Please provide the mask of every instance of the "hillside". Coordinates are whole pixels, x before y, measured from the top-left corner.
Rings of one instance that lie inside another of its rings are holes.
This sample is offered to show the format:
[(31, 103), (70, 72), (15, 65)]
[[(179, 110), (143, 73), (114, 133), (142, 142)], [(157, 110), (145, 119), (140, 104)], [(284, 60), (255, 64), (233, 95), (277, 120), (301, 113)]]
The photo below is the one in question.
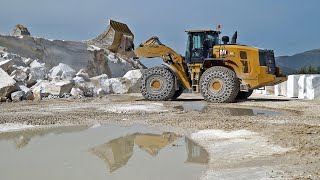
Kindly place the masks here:
[(279, 66), (283, 68), (283, 72), (289, 72), (289, 73), (304, 66), (312, 65), (317, 67), (320, 66), (320, 49), (314, 49), (316, 50), (312, 50), (297, 54), (290, 56), (284, 56), (276, 57), (276, 62), (278, 67)]

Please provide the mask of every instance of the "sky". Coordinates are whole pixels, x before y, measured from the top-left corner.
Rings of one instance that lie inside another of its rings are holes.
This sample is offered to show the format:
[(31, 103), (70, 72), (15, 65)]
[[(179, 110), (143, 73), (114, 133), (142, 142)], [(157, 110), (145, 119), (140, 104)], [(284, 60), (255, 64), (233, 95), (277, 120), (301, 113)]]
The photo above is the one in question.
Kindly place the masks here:
[(216, 29), (218, 24), (221, 24), (222, 35), (227, 35), (231, 37), (236, 29), (238, 32), (238, 43), (264, 48), (273, 49), (277, 56), (284, 55), (290, 55), (309, 50), (320, 48), (320, 25), (319, 21), (320, 15), (320, 0), (314, 0), (193, 0), (86, 0), (13, 0), (0, 0), (0, 34), (9, 34), (17, 23), (25, 25), (29, 30), (33, 36), (49, 38), (49, 39), (80, 40), (92, 39), (104, 31), (110, 19), (121, 21), (129, 25), (135, 36), (135, 44), (137, 45), (152, 36), (158, 36), (163, 43), (178, 51), (179, 53), (184, 54), (187, 40), (185, 30), (196, 29)]

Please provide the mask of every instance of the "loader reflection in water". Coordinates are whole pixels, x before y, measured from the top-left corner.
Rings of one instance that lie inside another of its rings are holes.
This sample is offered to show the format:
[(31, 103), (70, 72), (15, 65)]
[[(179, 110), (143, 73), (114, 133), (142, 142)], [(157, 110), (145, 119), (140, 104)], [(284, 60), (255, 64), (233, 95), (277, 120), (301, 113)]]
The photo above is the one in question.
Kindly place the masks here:
[(208, 152), (203, 148), (197, 144), (193, 141), (186, 137), (185, 139), (187, 152), (188, 157), (187, 158), (186, 162), (191, 163), (203, 164), (207, 164), (208, 162)]
[(206, 151), (190, 140), (174, 133), (165, 132), (155, 129), (137, 124), (125, 127), (116, 125), (110, 124), (106, 125), (80, 126), (59, 127), (25, 130), (13, 132), (0, 132), (0, 147), (1, 151), (0, 156), (1, 161), (0, 166), (1, 179), (20, 179), (45, 180), (66, 179), (70, 180), (105, 179), (155, 180), (170, 179), (177, 179), (190, 180), (197, 179), (206, 170), (207, 155)]
[[(89, 150), (94, 154), (104, 161), (106, 165), (111, 173), (122, 167), (126, 165), (133, 154), (135, 144), (140, 149), (148, 153), (151, 157), (156, 157), (161, 150), (171, 144), (179, 138), (183, 137), (169, 132), (165, 132), (162, 134), (147, 134), (137, 133), (118, 138), (110, 141), (106, 143), (95, 147)], [(187, 155), (188, 156), (186, 162), (187, 163), (207, 164), (208, 160), (208, 153), (202, 147), (198, 145), (194, 142), (187, 138), (185, 138)]]

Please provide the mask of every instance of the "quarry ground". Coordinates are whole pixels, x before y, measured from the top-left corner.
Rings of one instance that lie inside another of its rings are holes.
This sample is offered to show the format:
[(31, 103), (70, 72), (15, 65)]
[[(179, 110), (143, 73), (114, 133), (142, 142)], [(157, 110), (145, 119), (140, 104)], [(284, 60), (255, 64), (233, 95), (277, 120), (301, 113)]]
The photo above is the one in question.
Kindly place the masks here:
[[(110, 95), (106, 97), (96, 98), (52, 100), (38, 102), (0, 103), (0, 124), (9, 123), (26, 123), (30, 125), (47, 125), (100, 124), (116, 123), (122, 125), (143, 124), (161, 129), (169, 128), (174, 132), (189, 136), (205, 148), (209, 153), (209, 161), (207, 170), (200, 179), (215, 179), (219, 177), (225, 179), (263, 179), (267, 178), (286, 179), (320, 179), (320, 101), (308, 101), (253, 94), (248, 100), (230, 104), (212, 104), (204, 102), (199, 94), (183, 94), (177, 101), (157, 102), (145, 101), (140, 94), (129, 94), (127, 95)], [(276, 114), (256, 115), (255, 109), (267, 110)], [(240, 111), (234, 108), (241, 108)]]

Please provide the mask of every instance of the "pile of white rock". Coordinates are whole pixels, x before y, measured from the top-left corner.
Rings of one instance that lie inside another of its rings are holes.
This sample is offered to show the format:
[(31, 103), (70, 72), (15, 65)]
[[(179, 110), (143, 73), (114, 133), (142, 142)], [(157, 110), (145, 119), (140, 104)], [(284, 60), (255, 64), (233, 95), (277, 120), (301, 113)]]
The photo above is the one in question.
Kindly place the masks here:
[(109, 94), (119, 94), (139, 92), (140, 80), (142, 74), (142, 70), (132, 70), (127, 72), (123, 77), (113, 78), (108, 78), (108, 75), (104, 74), (98, 76), (90, 77), (84, 68), (77, 72), (68, 65), (61, 63), (51, 69), (47, 69), (45, 64), (39, 60), (35, 59), (25, 58), (18, 55), (6, 52), (2, 48), (2, 52), (0, 49), (0, 101), (7, 101), (36, 100), (75, 97), (86, 97), (103, 96)]
[(268, 95), (282, 96), (292, 98), (306, 99), (311, 100), (320, 99), (320, 75), (318, 74), (302, 74), (298, 75), (289, 75), (287, 81), (283, 83), (279, 84), (275, 86), (268, 86), (266, 87), (262, 90), (255, 90), (255, 93), (263, 94)]

